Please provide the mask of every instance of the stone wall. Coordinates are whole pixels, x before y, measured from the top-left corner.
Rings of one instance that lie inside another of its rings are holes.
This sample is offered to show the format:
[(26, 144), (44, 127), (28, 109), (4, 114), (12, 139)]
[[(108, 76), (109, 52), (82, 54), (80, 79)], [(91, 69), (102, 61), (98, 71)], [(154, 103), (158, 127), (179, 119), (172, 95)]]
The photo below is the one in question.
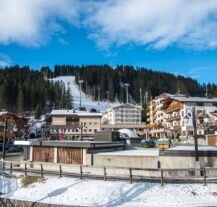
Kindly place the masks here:
[(0, 198), (0, 206), (3, 207), (61, 207), (59, 206), (64, 207), (78, 207), (80, 206), (68, 205), (61, 205), (51, 204), (35, 202), (27, 201), (18, 200), (5, 198)]

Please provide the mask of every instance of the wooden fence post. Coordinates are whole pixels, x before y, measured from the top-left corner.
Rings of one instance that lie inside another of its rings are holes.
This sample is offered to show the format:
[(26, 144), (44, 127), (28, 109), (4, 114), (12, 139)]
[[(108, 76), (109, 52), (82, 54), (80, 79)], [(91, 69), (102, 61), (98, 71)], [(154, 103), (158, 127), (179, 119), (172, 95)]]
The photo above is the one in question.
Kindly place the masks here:
[(10, 164), (10, 172), (12, 175), (13, 168), (12, 161)]
[(80, 179), (83, 179), (83, 175), (82, 166), (80, 164)]
[(59, 169), (59, 176), (62, 177), (62, 169), (60, 164)]
[(164, 184), (163, 177), (163, 169), (161, 169), (161, 186), (165, 185)]
[(133, 179), (132, 170), (133, 169), (129, 168), (130, 181), (131, 185), (133, 181)]
[(107, 178), (106, 175), (107, 175), (106, 171), (106, 167), (104, 167), (104, 180), (105, 182)]
[(44, 173), (43, 172), (43, 165), (41, 163), (41, 176), (42, 178)]
[(27, 164), (25, 162), (25, 176), (27, 176)]
[(204, 179), (204, 186), (208, 185), (207, 184), (206, 177), (207, 179), (206, 174), (206, 169), (204, 167), (203, 171)]

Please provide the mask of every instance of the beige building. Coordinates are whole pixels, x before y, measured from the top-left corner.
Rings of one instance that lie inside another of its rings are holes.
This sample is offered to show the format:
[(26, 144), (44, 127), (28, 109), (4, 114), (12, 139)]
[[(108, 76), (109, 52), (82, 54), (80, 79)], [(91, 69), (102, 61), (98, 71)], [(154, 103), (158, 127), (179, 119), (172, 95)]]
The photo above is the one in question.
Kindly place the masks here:
[(102, 114), (100, 113), (95, 113), (82, 111), (68, 110), (54, 110), (51, 112), (52, 120), (50, 130), (51, 135), (58, 137), (59, 137), (61, 133), (65, 140), (66, 139), (70, 139), (74, 140), (79, 139), (86, 137), (93, 137), (95, 133), (101, 130), (101, 122)]

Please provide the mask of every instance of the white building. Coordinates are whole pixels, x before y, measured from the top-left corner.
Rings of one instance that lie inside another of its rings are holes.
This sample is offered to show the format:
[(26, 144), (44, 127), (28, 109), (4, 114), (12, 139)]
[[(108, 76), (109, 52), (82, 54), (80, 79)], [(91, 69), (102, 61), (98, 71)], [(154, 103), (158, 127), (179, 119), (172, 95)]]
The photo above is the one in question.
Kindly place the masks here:
[(102, 121), (103, 124), (115, 125), (118, 124), (124, 124), (128, 125), (133, 124), (141, 124), (141, 106), (140, 106), (127, 103), (126, 104), (122, 104), (109, 108), (103, 116)]

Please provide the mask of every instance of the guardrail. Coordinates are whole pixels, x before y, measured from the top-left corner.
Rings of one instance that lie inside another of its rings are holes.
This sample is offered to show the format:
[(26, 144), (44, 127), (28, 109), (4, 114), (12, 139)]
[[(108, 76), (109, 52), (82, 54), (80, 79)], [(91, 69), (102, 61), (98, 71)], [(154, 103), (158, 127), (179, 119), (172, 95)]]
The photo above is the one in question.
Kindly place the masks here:
[(15, 172), (23, 172), (25, 176), (32, 174), (40, 174), (41, 178), (45, 175), (55, 175), (61, 177), (65, 176), (70, 177), (78, 177), (82, 180), (84, 177), (92, 179), (103, 179), (104, 181), (111, 180), (127, 180), (131, 183), (138, 181), (144, 181), (159, 182), (162, 186), (166, 183), (173, 182), (171, 183), (184, 182), (190, 182), (201, 183), (205, 186), (209, 182), (217, 182), (217, 168), (206, 168), (196, 169), (192, 168), (186, 169), (162, 169), (134, 168), (115, 167), (99, 166), (79, 165), (59, 164), (50, 163), (28, 162), (18, 162), (2, 161), (2, 167), (4, 171), (12, 173)]

